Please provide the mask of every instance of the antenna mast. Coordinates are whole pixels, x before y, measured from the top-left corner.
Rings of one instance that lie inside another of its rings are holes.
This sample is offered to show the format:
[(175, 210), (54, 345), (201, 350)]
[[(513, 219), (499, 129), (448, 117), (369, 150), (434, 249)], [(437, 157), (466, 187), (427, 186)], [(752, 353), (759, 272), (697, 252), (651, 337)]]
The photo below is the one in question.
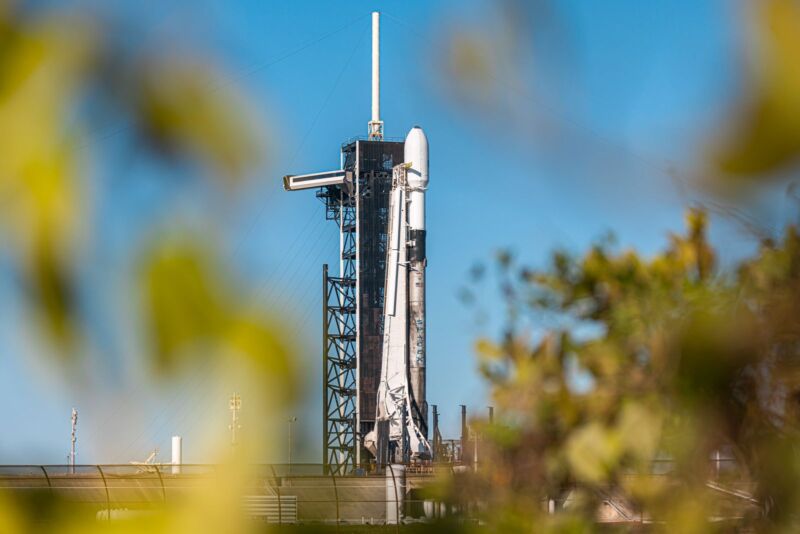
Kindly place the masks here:
[(370, 140), (383, 140), (383, 123), (380, 119), (380, 21), (379, 19), (380, 15), (377, 11), (372, 13), (372, 111), (371, 120), (368, 124), (368, 136)]
[(70, 465), (72, 473), (76, 472), (75, 471), (76, 453), (76, 430), (78, 418), (78, 413), (76, 409), (72, 407), (71, 418), (71, 446), (69, 458)]
[(229, 400), (229, 408), (231, 412), (231, 423), (229, 426), (231, 433), (231, 446), (237, 446), (237, 432), (241, 427), (239, 424), (239, 412), (241, 408), (241, 399), (239, 394), (235, 393)]

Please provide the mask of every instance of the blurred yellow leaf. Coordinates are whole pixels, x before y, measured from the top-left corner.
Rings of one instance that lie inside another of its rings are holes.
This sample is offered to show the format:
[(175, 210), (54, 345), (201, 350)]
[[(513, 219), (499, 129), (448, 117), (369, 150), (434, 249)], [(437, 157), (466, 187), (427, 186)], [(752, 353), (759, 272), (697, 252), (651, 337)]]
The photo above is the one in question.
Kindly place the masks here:
[(656, 457), (661, 440), (661, 418), (659, 414), (649, 409), (641, 402), (629, 401), (622, 407), (617, 426), (617, 430), (623, 450), (642, 466), (649, 469), (651, 460)]
[(500, 358), (504, 356), (505, 352), (493, 342), (484, 338), (480, 338), (475, 345), (475, 349), (479, 356), (488, 360), (492, 360)]
[(162, 245), (145, 258), (142, 276), (142, 292), (147, 320), (157, 364), (164, 370), (172, 367), (174, 358), (180, 357), (179, 351), (188, 348), (192, 344), (208, 343), (221, 333), (225, 327), (225, 305), (223, 291), (216, 286), (217, 273), (212, 270), (208, 254), (202, 249), (190, 245), (166, 243)]
[(187, 153), (215, 168), (221, 176), (233, 179), (240, 178), (245, 171), (255, 166), (261, 157), (263, 148), (259, 142), (259, 130), (247, 110), (251, 109), (243, 96), (236, 93), (211, 69), (188, 58), (166, 56), (161, 58), (153, 58), (143, 65), (137, 79), (138, 85), (134, 92), (137, 108), (137, 115), (156, 147), (171, 155)]
[(470, 33), (463, 32), (455, 35), (452, 40), (450, 49), (449, 66), (459, 79), (470, 85), (473, 89), (488, 92), (492, 84), (493, 68), (491, 57), (491, 51), (492, 45), (487, 41)]
[(162, 372), (173, 372), (181, 362), (196, 355), (198, 351), (208, 356), (228, 351), (245, 358), (260, 371), (291, 387), (294, 375), (285, 343), (274, 320), (246, 308), (242, 303), (249, 302), (231, 288), (217, 268), (212, 251), (187, 240), (163, 239), (144, 258), (139, 280), (143, 311), (156, 369)]
[(756, 13), (756, 40), (753, 46), (753, 76), (748, 100), (743, 104), (739, 121), (717, 157), (722, 171), (738, 175), (754, 175), (773, 171), (797, 160), (800, 155), (800, 53), (800, 3), (794, 0), (760, 0), (749, 5)]
[(71, 349), (76, 336), (76, 311), (74, 305), (74, 284), (69, 267), (70, 254), (75, 246), (82, 210), (82, 184), (79, 179), (75, 144), (65, 126), (69, 118), (72, 102), (91, 63), (96, 43), (94, 28), (87, 20), (73, 17), (44, 17), (36, 20), (23, 30), (6, 28), (7, 34), (3, 43), (5, 49), (0, 60), (0, 157), (0, 201), (4, 207), (0, 221), (12, 229), (12, 244), (19, 248), (23, 277), (26, 281), (36, 314), (44, 328), (62, 349)]
[(581, 481), (594, 484), (604, 481), (620, 454), (620, 444), (616, 433), (607, 429), (600, 423), (596, 421), (592, 421), (572, 433), (566, 443), (566, 456), (575, 475)]

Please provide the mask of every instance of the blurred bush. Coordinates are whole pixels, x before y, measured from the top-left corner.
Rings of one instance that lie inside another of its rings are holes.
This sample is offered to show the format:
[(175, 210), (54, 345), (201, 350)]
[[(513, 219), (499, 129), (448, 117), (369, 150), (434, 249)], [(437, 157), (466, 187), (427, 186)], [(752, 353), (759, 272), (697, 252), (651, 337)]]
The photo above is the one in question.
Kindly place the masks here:
[[(579, 258), (557, 253), (549, 270), (527, 270), (507, 258), (500, 259), (502, 292), (515, 312), (502, 339), (478, 341), (481, 370), (491, 385), (492, 397), (501, 417), (495, 425), (483, 424), (482, 464), (489, 467), (469, 477), (472, 485), (462, 486), (455, 497), (486, 503), (487, 521), (500, 529), (559, 531), (567, 525), (593, 530), (602, 502), (613, 502), (625, 508), (630, 522), (648, 521), (654, 529), (672, 532), (706, 532), (739, 528), (783, 532), (800, 528), (800, 458), (797, 452), (800, 398), (800, 308), (800, 235), (791, 225), (779, 243), (764, 243), (758, 255), (742, 263), (733, 275), (718, 271), (706, 235), (706, 215), (694, 209), (688, 213), (686, 235), (672, 235), (666, 251), (648, 260), (633, 251), (615, 252), (603, 243)], [(557, 316), (565, 328), (538, 337), (520, 325), (523, 317)], [(721, 475), (713, 460), (718, 452), (726, 458)], [(547, 501), (554, 501), (558, 513), (549, 515)]]
[[(177, 53), (173, 42), (168, 55), (151, 46), (125, 47), (126, 24), (91, 12), (42, 2), (0, 2), (0, 228), (5, 241), (2, 252), (10, 258), (14, 278), (22, 281), (24, 299), (43, 338), (62, 360), (56, 363), (72, 377), (83, 371), (78, 356), (93, 350), (95, 324), (87, 317), (81, 299), (87, 290), (77, 273), (86, 271), (87, 251), (97, 247), (100, 233), (89, 226), (96, 211), (115, 212), (95, 203), (88, 174), (95, 155), (117, 172), (124, 163), (99, 146), (105, 137), (91, 133), (99, 115), (121, 123), (126, 150), (136, 157), (171, 164), (193, 184), (208, 176), (227, 191), (241, 184), (260, 163), (266, 150), (264, 132), (253, 122), (254, 103), (227, 80), (219, 66), (204, 58)], [(140, 254), (134, 253), (129, 284), (139, 316), (124, 325), (126, 339), (138, 339), (152, 377), (173, 378), (184, 365), (206, 358), (231, 360), (257, 388), (248, 409), (255, 415), (282, 408), (293, 391), (294, 377), (287, 340), (281, 337), (276, 319), (254, 305), (218, 256), (219, 245), (213, 236), (175, 233), (168, 222), (161, 232), (143, 237)], [(191, 531), (247, 531), (237, 507), (247, 453), (264, 454), (265, 436), (256, 436), (250, 445), (245, 444), (218, 484), (179, 506), (173, 514), (115, 526), (116, 530)], [(46, 498), (33, 507), (0, 496), (0, 532), (59, 531), (85, 532), (104, 525), (80, 522), (67, 508)], [(101, 314), (115, 315), (113, 299), (101, 300)]]
[[(507, 252), (497, 256), (499, 294), (506, 300), (505, 330), (499, 339), (480, 339), (476, 344), (480, 370), (488, 381), (498, 416), (494, 425), (476, 420), (476, 433), (483, 436), (480, 470), (443, 483), (437, 495), (469, 510), (479, 509), (489, 531), (582, 532), (597, 530), (609, 504), (624, 527), (667, 532), (707, 532), (726, 531), (789, 532), (800, 530), (800, 420), (800, 253), (797, 227), (789, 224), (778, 238), (762, 238), (758, 252), (734, 268), (721, 270), (707, 238), (707, 210), (688, 210), (686, 233), (671, 235), (664, 251), (651, 258), (601, 242), (582, 255), (556, 252), (546, 270), (519, 265)], [(800, 150), (800, 4), (794, 0), (768, 0), (740, 5), (748, 35), (747, 91), (736, 101), (730, 119), (707, 144), (714, 149), (703, 154), (705, 166), (696, 176), (713, 176), (716, 194), (741, 193), (740, 183), (761, 184), (785, 171), (796, 171)], [(508, 50), (507, 36), (488, 37), (465, 31), (455, 33), (446, 65), (457, 95), (503, 113), (494, 86), (499, 78), (493, 49)], [(508, 0), (496, 9), (515, 31), (509, 32), (522, 47), (543, 28), (530, 13), (555, 11), (555, 2), (524, 3)], [(575, 142), (572, 154), (585, 149)]]
[[(149, 149), (145, 156), (192, 162), (226, 184), (243, 178), (258, 164), (264, 137), (248, 118), (252, 104), (228, 84), (217, 68), (197, 58), (124, 50), (115, 45), (117, 28), (86, 14), (48, 9), (36, 4), (4, 3), (0, 14), (0, 153), (0, 201), (4, 207), (1, 221), (13, 247), (12, 254), (34, 310), (50, 340), (56, 343), (60, 354), (75, 354), (84, 328), (76, 302), (77, 286), (75, 273), (85, 241), (97, 238), (86, 226), (93, 209), (85, 174), (96, 137), (89, 134), (93, 107), (111, 106), (118, 117), (126, 117), (132, 126), (128, 137), (142, 141), (140, 148)], [(220, 278), (211, 276), (204, 281), (213, 286)], [(154, 334), (163, 338), (169, 324)], [(213, 243), (208, 244), (206, 253), (213, 253)], [(193, 286), (188, 292), (205, 289)]]
[(797, 58), (800, 53), (800, 5), (794, 0), (767, 0), (745, 5), (745, 11), (754, 21), (748, 59), (748, 91), (733, 114), (731, 127), (721, 139), (715, 158), (720, 168), (728, 175), (751, 179), (766, 176), (797, 163), (800, 156), (800, 63)]

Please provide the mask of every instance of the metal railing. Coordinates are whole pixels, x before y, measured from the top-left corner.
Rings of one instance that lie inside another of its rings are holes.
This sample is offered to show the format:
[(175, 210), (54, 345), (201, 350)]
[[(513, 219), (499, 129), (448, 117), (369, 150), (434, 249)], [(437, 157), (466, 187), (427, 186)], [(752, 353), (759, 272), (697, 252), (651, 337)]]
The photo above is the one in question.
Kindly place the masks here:
[[(472, 471), (467, 465), (437, 464), (403, 466), (391, 465), (365, 473), (341, 475), (333, 474), (321, 464), (258, 464), (247, 466), (239, 487), (242, 512), (252, 518), (275, 524), (296, 523), (358, 524), (398, 525), (456, 515), (464, 519), (475, 519), (479, 506), (467, 506), (463, 509), (425, 497), (424, 490), (438, 474)], [(18, 495), (48, 493), (55, 498), (90, 512), (100, 519), (112, 519), (120, 514), (162, 507), (191, 497), (193, 492), (213, 487), (231, 467), (222, 465), (196, 464), (124, 464), (120, 465), (34, 465), (0, 466), (0, 491)], [(709, 491), (742, 507), (757, 506), (752, 486), (733, 459), (717, 458), (711, 462), (707, 487)], [(653, 519), (644, 511), (633, 508), (610, 487), (603, 498), (617, 520), (647, 522)], [(672, 476), (674, 469), (672, 460), (655, 460), (649, 473), (624, 475), (641, 478)], [(566, 489), (542, 504), (553, 513), (570, 507), (571, 492)]]
[[(248, 466), (241, 488), (243, 512), (252, 517), (274, 523), (399, 524), (429, 518), (438, 505), (422, 498), (421, 491), (438, 470), (452, 470), (452, 466), (430, 467), (406, 470), (406, 466), (388, 465), (369, 474), (334, 475), (319, 464), (274, 465), (259, 464)], [(60, 500), (90, 508), (100, 518), (112, 519), (115, 512), (150, 509), (190, 497), (193, 491), (213, 485), (228, 467), (220, 465), (198, 464), (168, 464), (110, 464), (106, 465), (30, 465), (0, 466), (0, 490), (18, 494), (45, 492)]]

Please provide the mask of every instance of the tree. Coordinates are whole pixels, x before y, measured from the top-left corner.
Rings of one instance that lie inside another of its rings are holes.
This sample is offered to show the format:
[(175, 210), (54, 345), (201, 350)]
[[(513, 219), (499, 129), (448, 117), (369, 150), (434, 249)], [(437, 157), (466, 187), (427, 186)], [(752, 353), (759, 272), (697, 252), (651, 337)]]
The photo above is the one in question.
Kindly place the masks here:
[[(621, 505), (620, 515), (653, 522), (653, 529), (674, 532), (704, 532), (749, 526), (764, 531), (789, 531), (798, 529), (800, 465), (798, 454), (798, 408), (800, 385), (798, 298), (800, 257), (797, 226), (789, 225), (778, 239), (761, 235), (759, 252), (733, 269), (721, 270), (706, 236), (708, 208), (688, 211), (686, 233), (672, 236), (662, 254), (647, 259), (635, 251), (619, 251), (604, 241), (579, 256), (557, 251), (547, 269), (533, 269), (517, 264), (511, 254), (499, 254), (500, 292), (506, 300), (506, 330), (500, 338), (477, 341), (480, 370), (488, 380), (498, 415), (496, 426), (483, 425), (483, 470), (445, 488), (444, 494), (457, 501), (484, 502), (487, 521), (498, 530), (593, 530), (603, 501)], [(732, 107), (730, 117), (705, 146), (699, 167), (682, 178), (701, 206), (743, 205), (797, 168), (800, 64), (800, 7), (795, 0), (767, 0), (741, 6), (747, 56), (742, 68), (744, 93)], [(555, 2), (502, 2), (497, 10), (512, 32), (465, 31), (455, 35), (446, 64), (452, 72), (457, 95), (484, 113), (482, 119), (502, 118), (503, 124), (517, 124), (503, 113), (505, 77), (496, 72), (502, 63), (491, 58), (520, 48), (540, 59), (534, 76), (541, 78), (551, 50), (569, 50), (569, 46), (538, 46), (539, 41), (571, 38)], [(546, 148), (559, 131), (567, 131), (565, 154), (586, 154), (597, 136), (568, 120), (543, 120), (547, 107), (531, 105), (523, 122), (533, 124), (537, 149)], [(719, 451), (735, 460), (718, 464), (709, 460)], [(742, 517), (732, 524), (711, 519)], [(560, 512), (547, 514), (550, 499)], [(525, 72), (523, 60), (511, 72)], [(716, 210), (738, 214), (735, 207)], [(553, 62), (561, 67), (568, 57)]]
[[(602, 502), (614, 502), (631, 521), (653, 521), (666, 531), (703, 532), (731, 527), (710, 519), (743, 517), (742, 524), (779, 531), (798, 527), (797, 506), (800, 499), (800, 459), (797, 453), (798, 411), (800, 399), (800, 308), (800, 235), (791, 225), (779, 243), (764, 243), (759, 253), (728, 275), (716, 269), (714, 252), (706, 240), (706, 213), (695, 209), (688, 213), (686, 235), (671, 235), (665, 251), (649, 260), (632, 251), (614, 251), (609, 244), (598, 244), (580, 258), (557, 252), (547, 270), (521, 268), (507, 254), (500, 257), (501, 284), (510, 312), (506, 333), (500, 341), (480, 340), (477, 345), (481, 371), (489, 382), (501, 422), (482, 430), (489, 438), (483, 449), (485, 472), (476, 476), (462, 497), (485, 500), (496, 525), (526, 529), (544, 524), (559, 529), (569, 525), (592, 528)], [(523, 326), (530, 317), (559, 325), (540, 336)], [(712, 458), (717, 450), (733, 457), (717, 474)], [(546, 500), (553, 499), (561, 511), (553, 516), (547, 514)]]

